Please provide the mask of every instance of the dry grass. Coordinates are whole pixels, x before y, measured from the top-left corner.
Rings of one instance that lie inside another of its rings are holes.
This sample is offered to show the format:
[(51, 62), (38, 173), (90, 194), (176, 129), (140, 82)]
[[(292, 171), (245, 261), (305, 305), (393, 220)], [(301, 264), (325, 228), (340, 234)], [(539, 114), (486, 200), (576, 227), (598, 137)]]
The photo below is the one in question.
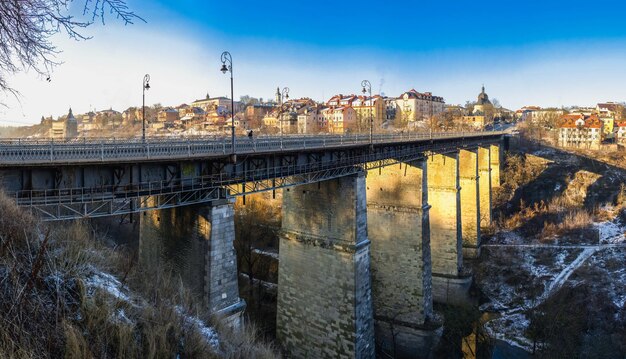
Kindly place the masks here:
[[(209, 321), (209, 316), (175, 277), (160, 268), (137, 268), (130, 266), (125, 254), (105, 247), (87, 225), (81, 222), (44, 224), (16, 207), (11, 200), (0, 194), (0, 358), (171, 358), (179, 356), (183, 358), (270, 358), (277, 357), (272, 348), (259, 342), (254, 331), (249, 328), (239, 331), (230, 330), (217, 319), (211, 319), (219, 334), (220, 345), (217, 350), (211, 346), (195, 324), (181, 314), (181, 310)], [(100, 272), (114, 272), (126, 280), (126, 286), (132, 290), (134, 300), (130, 302), (116, 298), (108, 291), (90, 286), (87, 279)]]
[[(500, 216), (496, 222), (496, 231), (502, 229), (511, 231), (516, 230), (522, 235), (528, 237), (536, 236), (543, 241), (549, 240), (559, 236), (581, 237), (587, 236), (594, 221), (603, 221), (612, 220), (621, 209), (626, 207), (626, 186), (622, 186), (621, 191), (617, 195), (616, 205), (612, 208), (597, 208), (593, 210), (587, 210), (583, 208), (587, 192), (587, 188), (598, 179), (600, 175), (584, 171), (579, 171), (571, 178), (566, 180), (567, 186), (563, 192), (547, 201), (540, 201), (528, 206), (521, 200), (519, 210), (507, 216)], [(501, 205), (512, 198), (512, 194), (521, 186), (523, 186), (536, 179), (545, 168), (547, 162), (538, 160), (529, 160), (528, 156), (516, 155), (509, 155), (506, 161), (507, 166), (502, 177), (505, 179), (499, 199)]]
[(576, 233), (590, 227), (593, 222), (592, 216), (586, 210), (573, 210), (565, 213), (562, 217), (562, 222), (554, 223), (545, 222), (540, 236), (542, 240), (546, 240), (558, 235), (562, 235)]
[(582, 208), (577, 204), (573, 202), (565, 196), (559, 196), (554, 198), (548, 203), (541, 201), (531, 206), (526, 206), (522, 201), (519, 211), (506, 218), (500, 219), (496, 224), (500, 229), (521, 231), (523, 235), (529, 236), (538, 235), (540, 239), (547, 240), (555, 236), (572, 235), (588, 228), (593, 224), (594, 220), (593, 214)]

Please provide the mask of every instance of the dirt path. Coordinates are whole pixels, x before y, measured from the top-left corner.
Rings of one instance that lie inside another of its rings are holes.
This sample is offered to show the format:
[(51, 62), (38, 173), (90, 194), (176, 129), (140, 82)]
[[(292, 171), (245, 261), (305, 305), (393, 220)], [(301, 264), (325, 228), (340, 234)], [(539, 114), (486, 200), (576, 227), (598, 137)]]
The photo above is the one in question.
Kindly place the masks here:
[(590, 246), (578, 245), (564, 246), (566, 245), (549, 245), (533, 244), (525, 245), (521, 244), (517, 245), (511, 244), (499, 244), (483, 245), (486, 247), (510, 247), (533, 248), (582, 248), (583, 250), (578, 256), (578, 257), (560, 271), (548, 285), (546, 285), (543, 293), (537, 297), (537, 301), (533, 304), (531, 308), (518, 307), (507, 310), (503, 312), (503, 316), (509, 316), (520, 313), (529, 309), (534, 308), (540, 305), (559, 289), (564, 285), (573, 272), (577, 269), (588, 259), (595, 253), (601, 249), (615, 247), (626, 247), (626, 243), (622, 243), (618, 244), (610, 244)]
[(580, 255), (560, 272), (554, 279), (547, 287), (544, 292), (539, 299), (540, 303), (544, 301), (551, 295), (560, 288), (561, 288), (573, 272), (577, 269), (590, 257), (597, 251), (602, 248), (600, 246), (585, 248)]

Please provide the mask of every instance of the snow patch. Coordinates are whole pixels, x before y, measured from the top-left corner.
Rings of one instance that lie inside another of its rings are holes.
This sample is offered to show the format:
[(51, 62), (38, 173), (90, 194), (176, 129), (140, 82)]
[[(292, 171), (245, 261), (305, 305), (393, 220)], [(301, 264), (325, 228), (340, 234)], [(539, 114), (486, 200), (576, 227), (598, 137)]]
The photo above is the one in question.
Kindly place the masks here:
[(499, 318), (493, 319), (486, 323), (485, 326), (490, 336), (508, 343), (509, 344), (530, 352), (533, 348), (532, 341), (525, 337), (525, 333), (530, 324), (530, 321), (523, 312), (510, 315), (506, 315)]
[(107, 273), (101, 272), (96, 272), (85, 280), (88, 287), (101, 289), (109, 293), (110, 295), (123, 301), (130, 302), (130, 297), (124, 293), (123, 285), (119, 281), (118, 279), (111, 275)]
[(594, 226), (598, 229), (599, 235), (599, 244), (614, 244), (621, 243), (625, 241), (625, 228), (617, 221), (606, 221), (608, 222), (594, 223)]
[(279, 258), (279, 253), (265, 250), (255, 248), (253, 251), (254, 253), (270, 257), (278, 260)]
[[(254, 278), (253, 283), (256, 285), (261, 285), (263, 288), (273, 290), (277, 290), (278, 286), (276, 283), (269, 282)], [(247, 280), (249, 280), (249, 276), (245, 273), (239, 273), (239, 275)]]
[(191, 316), (185, 313), (183, 309), (177, 305), (176, 310), (184, 319), (186, 324), (189, 325), (195, 326), (205, 338), (210, 345), (215, 349), (219, 349), (220, 342), (219, 341), (219, 337), (217, 333), (213, 327), (207, 325), (201, 320), (195, 316)]
[(598, 249), (597, 247), (593, 247), (584, 249), (580, 255), (560, 272), (548, 286), (542, 295), (539, 299), (540, 304), (563, 285), (574, 271), (582, 265), (589, 257), (595, 253)]
[[(95, 273), (86, 279), (86, 285), (90, 288), (98, 288), (107, 292), (112, 296), (122, 301), (132, 304), (131, 299), (128, 295), (124, 293), (124, 287), (118, 279), (107, 273), (96, 271)], [(214, 328), (206, 325), (203, 321), (196, 317), (188, 315), (183, 311), (181, 307), (175, 307), (176, 311), (182, 316), (186, 324), (196, 326), (212, 348), (219, 349), (219, 338), (217, 333)], [(116, 310), (116, 311), (114, 320), (130, 324), (134, 322), (128, 318), (123, 308)]]

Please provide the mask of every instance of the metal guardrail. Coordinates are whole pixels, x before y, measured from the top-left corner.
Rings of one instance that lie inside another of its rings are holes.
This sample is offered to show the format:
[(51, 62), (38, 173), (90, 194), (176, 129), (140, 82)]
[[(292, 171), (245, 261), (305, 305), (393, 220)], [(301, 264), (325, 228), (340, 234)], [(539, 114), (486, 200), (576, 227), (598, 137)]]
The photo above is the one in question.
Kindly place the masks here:
[[(242, 136), (237, 139), (234, 151), (229, 137), (218, 137), (214, 136), (177, 138), (167, 137), (150, 137), (144, 141), (140, 139), (87, 139), (53, 140), (10, 139), (0, 140), (0, 166), (92, 162), (108, 162), (138, 160), (181, 159), (199, 157), (224, 156), (234, 152), (238, 154), (248, 154), (264, 152), (292, 151), (343, 147), (343, 146), (366, 145), (370, 143), (369, 134), (356, 134), (352, 135), (308, 135), (260, 136), (252, 139)], [(489, 135), (503, 135), (504, 131), (487, 131), (483, 132), (450, 132), (428, 133), (410, 132), (390, 134), (377, 134), (372, 137), (373, 144), (379, 144), (453, 138), (468, 138)]]

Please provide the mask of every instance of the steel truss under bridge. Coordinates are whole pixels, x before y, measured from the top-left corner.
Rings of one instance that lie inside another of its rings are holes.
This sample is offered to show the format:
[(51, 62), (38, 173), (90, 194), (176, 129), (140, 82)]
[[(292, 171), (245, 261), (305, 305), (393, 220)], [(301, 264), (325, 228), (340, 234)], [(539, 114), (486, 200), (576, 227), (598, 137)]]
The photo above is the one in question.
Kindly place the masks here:
[(203, 176), (166, 181), (137, 183), (127, 187), (111, 186), (92, 188), (76, 188), (35, 191), (19, 191), (14, 194), (16, 203), (20, 206), (27, 208), (45, 221), (49, 221), (118, 215), (123, 215), (157, 209), (163, 209), (204, 203), (233, 196), (239, 196), (339, 178), (382, 167), (419, 160), (435, 153), (450, 153), (469, 145), (456, 143), (436, 145), (428, 144), (415, 148), (396, 150), (383, 154), (367, 154), (351, 157), (344, 157), (334, 161), (321, 164), (316, 162), (300, 165), (285, 165), (270, 169), (249, 170), (236, 177), (228, 178), (221, 175)]

